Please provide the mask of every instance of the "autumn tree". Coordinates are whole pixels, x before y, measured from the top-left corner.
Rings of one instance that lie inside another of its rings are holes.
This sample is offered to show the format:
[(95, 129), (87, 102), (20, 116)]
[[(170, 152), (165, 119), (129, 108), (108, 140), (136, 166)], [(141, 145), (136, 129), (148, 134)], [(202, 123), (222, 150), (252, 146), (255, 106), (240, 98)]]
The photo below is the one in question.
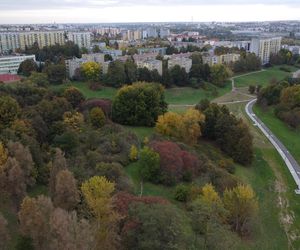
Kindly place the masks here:
[(223, 200), (225, 208), (229, 211), (229, 220), (232, 226), (235, 231), (242, 235), (249, 234), (251, 231), (251, 224), (258, 212), (258, 202), (255, 193), (252, 188), (248, 185), (240, 185), (235, 188), (225, 191)]
[(198, 139), (201, 135), (201, 129), (200, 125), (204, 120), (204, 115), (197, 110), (193, 109), (188, 109), (185, 113), (181, 115), (173, 112), (169, 112), (163, 115), (159, 116), (158, 120), (156, 124), (156, 131), (164, 135), (174, 137), (184, 142), (192, 145), (196, 143)]
[(55, 194), (56, 186), (56, 177), (58, 173), (62, 170), (68, 169), (67, 168), (67, 163), (65, 158), (61, 150), (60, 149), (56, 149), (54, 159), (50, 165), (50, 171), (49, 186), (50, 194), (53, 196)]
[(83, 219), (79, 220), (77, 216), (76, 212), (69, 213), (63, 209), (57, 208), (51, 213), (49, 220), (49, 224), (50, 228), (49, 232), (50, 238), (48, 246), (48, 249), (55, 249), (59, 250), (70, 249), (77, 249), (88, 250), (93, 248), (94, 243), (94, 239), (92, 235), (93, 233), (92, 228), (88, 221)]
[(96, 81), (96, 82), (100, 80), (101, 67), (100, 64), (99, 64), (95, 62), (86, 62), (81, 65), (81, 71), (84, 78), (89, 81)]
[(3, 143), (1, 141), (0, 143), (0, 166), (4, 165), (6, 162), (8, 157), (8, 153)]
[(39, 196), (36, 198), (32, 198), (26, 197), (23, 201), (18, 215), (20, 223), (20, 228), (22, 236), (32, 239), (35, 249), (39, 249), (50, 250), (55, 249), (59, 250), (70, 249), (75, 249), (90, 250), (94, 246), (93, 229), (88, 221), (84, 219), (79, 219), (75, 211), (70, 213), (60, 208), (55, 209), (51, 201), (51, 199), (44, 196)]
[[(207, 184), (202, 187), (200, 195), (190, 204), (188, 209), (192, 223), (193, 228), (198, 238), (203, 237), (203, 241), (197, 240), (200, 242), (200, 246), (205, 249), (221, 249), (219, 248), (230, 249), (236, 246), (240, 239), (232, 232), (231, 232), (230, 228), (226, 223), (228, 213), (225, 209), (222, 201), (219, 195), (215, 190), (213, 185)], [(222, 243), (218, 242), (222, 240)]]
[(93, 126), (97, 128), (101, 128), (105, 123), (106, 119), (105, 115), (102, 109), (98, 107), (93, 107), (95, 108), (92, 108), (89, 114), (90, 121)]
[(129, 157), (131, 161), (136, 161), (138, 158), (138, 150), (136, 146), (134, 145), (132, 145), (130, 149), (130, 153)]
[(37, 171), (34, 162), (32, 158), (32, 155), (28, 146), (24, 147), (21, 143), (9, 141), (7, 145), (8, 149), (10, 155), (15, 158), (20, 166), (24, 175), (26, 185), (31, 187), (36, 183)]
[(4, 128), (10, 126), (13, 121), (16, 120), (20, 113), (20, 108), (18, 103), (16, 100), (9, 96), (4, 96), (0, 97), (0, 128)]
[(76, 180), (73, 175), (69, 170), (61, 170), (56, 176), (55, 191), (53, 199), (54, 204), (56, 207), (60, 207), (68, 211), (69, 211), (73, 210), (76, 206), (79, 200), (79, 193), (78, 193)]
[(66, 127), (71, 130), (73, 130), (77, 132), (80, 132), (82, 127), (84, 123), (84, 118), (82, 114), (78, 112), (73, 112), (67, 111), (69, 112), (65, 112), (63, 116), (63, 122)]
[(48, 249), (47, 247), (49, 243), (50, 237), (49, 232), (50, 230), (49, 219), (54, 210), (53, 203), (52, 205), (51, 199), (44, 196), (39, 196), (36, 198), (32, 198), (26, 197), (23, 201), (18, 215), (20, 224), (20, 228), (22, 235), (27, 236), (31, 238), (36, 249)]
[(64, 91), (63, 95), (67, 100), (73, 107), (73, 108), (77, 108), (85, 99), (84, 95), (78, 89), (74, 87), (69, 87)]
[(92, 213), (95, 217), (97, 230), (96, 234), (97, 244), (96, 242), (97, 249), (116, 249), (117, 241), (118, 243), (116, 228), (116, 224), (119, 219), (119, 215), (115, 212), (113, 208), (112, 195), (115, 189), (115, 184), (109, 181), (104, 177), (98, 176), (94, 176), (82, 184), (81, 189), (85, 200)]

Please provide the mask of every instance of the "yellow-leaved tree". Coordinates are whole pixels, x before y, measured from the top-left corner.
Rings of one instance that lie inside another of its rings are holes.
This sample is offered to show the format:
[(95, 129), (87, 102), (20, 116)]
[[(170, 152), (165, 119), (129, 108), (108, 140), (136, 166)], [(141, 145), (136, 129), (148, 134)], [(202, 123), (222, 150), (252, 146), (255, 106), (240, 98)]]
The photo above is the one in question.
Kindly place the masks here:
[(82, 184), (81, 189), (82, 193), (87, 204), (92, 213), (95, 217), (95, 225), (97, 229), (96, 232), (97, 245), (96, 249), (116, 249), (118, 241), (117, 232), (117, 224), (120, 218), (119, 214), (114, 210), (113, 205), (112, 195), (115, 189), (115, 183), (111, 182), (102, 176), (94, 176)]
[(213, 185), (211, 184), (206, 184), (202, 189), (201, 200), (207, 204), (207, 205), (220, 204), (222, 203), (221, 199), (219, 195), (215, 190)]
[(101, 65), (95, 62), (87, 62), (82, 64), (80, 69), (81, 69), (82, 74), (85, 79), (91, 81), (99, 81), (100, 79), (101, 69)]
[(138, 150), (136, 146), (134, 145), (132, 145), (130, 149), (130, 154), (129, 156), (131, 161), (136, 161), (138, 158)]
[(196, 143), (198, 139), (201, 135), (201, 128), (200, 124), (204, 121), (205, 118), (203, 114), (197, 110), (193, 109), (189, 109), (183, 114), (179, 114), (172, 112), (168, 112), (163, 115), (159, 116), (156, 125), (156, 131), (161, 134), (172, 137), (174, 137), (184, 142), (192, 145)]
[(223, 201), (225, 209), (229, 210), (229, 221), (232, 225), (235, 231), (243, 235), (249, 233), (251, 229), (251, 223), (257, 214), (258, 210), (258, 201), (256, 195), (251, 186), (239, 184), (238, 186), (230, 190), (226, 190), (224, 193)]

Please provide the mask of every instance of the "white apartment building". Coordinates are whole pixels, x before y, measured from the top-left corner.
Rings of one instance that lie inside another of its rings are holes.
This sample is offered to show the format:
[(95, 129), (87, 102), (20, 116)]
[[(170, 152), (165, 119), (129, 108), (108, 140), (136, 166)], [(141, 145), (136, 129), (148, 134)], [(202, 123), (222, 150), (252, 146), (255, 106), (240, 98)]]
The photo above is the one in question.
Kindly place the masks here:
[(145, 67), (151, 71), (153, 70), (157, 70), (160, 75), (162, 75), (162, 61), (153, 59), (152, 60), (140, 61), (136, 61), (137, 67), (139, 68), (143, 68)]
[(233, 63), (239, 60), (240, 58), (240, 54), (226, 54), (218, 56), (216, 55), (206, 55), (202, 57), (203, 61), (204, 64), (208, 64), (208, 65), (212, 66), (216, 64), (228, 64)]
[(181, 68), (185, 68), (186, 72), (189, 73), (192, 66), (192, 59), (184, 57), (173, 57), (168, 60), (168, 67), (169, 69), (175, 66), (175, 65), (179, 65)]
[(280, 51), (281, 47), (281, 43), (282, 39), (281, 37), (276, 37), (274, 38), (262, 39), (258, 39), (256, 38), (252, 39), (250, 51), (253, 53), (255, 53), (261, 60), (262, 64), (266, 64), (269, 63), (271, 54), (276, 54)]
[(105, 54), (101, 53), (94, 53), (92, 54), (82, 54), (82, 59), (89, 61), (96, 62), (102, 64), (100, 63), (104, 63), (105, 59), (104, 60)]
[(80, 48), (84, 47), (86, 48), (90, 48), (91, 46), (91, 33), (89, 32), (69, 32), (67, 36), (69, 41), (71, 41), (75, 44), (77, 44)]
[(14, 52), (18, 49), (22, 49), (23, 51), (26, 47), (30, 47), (34, 44), (37, 43), (40, 48), (57, 44), (61, 45), (65, 43), (65, 40), (64, 31), (31, 31), (27, 32), (10, 32), (0, 33), (0, 53), (6, 53), (10, 51)]
[(83, 63), (87, 62), (87, 60), (76, 58), (75, 59), (65, 60), (66, 69), (66, 73), (67, 77), (69, 77), (71, 79), (75, 77), (76, 75), (76, 71), (80, 68)]
[(20, 64), (24, 61), (28, 59), (30, 60), (34, 60), (35, 62), (35, 55), (19, 55), (15, 56), (6, 56), (0, 57), (0, 74), (17, 74)]

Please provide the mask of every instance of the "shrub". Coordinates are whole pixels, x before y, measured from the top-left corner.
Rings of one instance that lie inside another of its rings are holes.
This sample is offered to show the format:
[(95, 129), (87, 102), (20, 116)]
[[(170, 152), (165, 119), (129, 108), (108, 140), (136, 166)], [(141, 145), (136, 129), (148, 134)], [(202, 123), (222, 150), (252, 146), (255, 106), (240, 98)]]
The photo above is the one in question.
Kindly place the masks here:
[(181, 184), (177, 186), (176, 186), (174, 198), (176, 198), (174, 199), (181, 202), (185, 202), (189, 199), (188, 198), (190, 191), (190, 187), (186, 185), (182, 184)]
[(175, 143), (168, 141), (153, 141), (150, 143), (150, 147), (159, 154), (160, 158), (160, 164), (161, 182), (167, 185), (172, 185), (180, 181), (186, 180), (189, 181), (194, 177), (200, 174), (201, 170), (201, 164), (196, 156), (186, 151), (181, 150), (181, 148)]
[(95, 107), (98, 107), (102, 109), (106, 116), (106, 117), (110, 117), (111, 115), (112, 105), (112, 101), (108, 99), (91, 99), (82, 103), (80, 107), (80, 110), (83, 111), (89, 110)]
[(97, 128), (101, 128), (105, 123), (106, 118), (105, 117), (104, 113), (101, 108), (97, 107), (96, 107), (91, 110), (89, 115), (90, 121), (93, 126)]

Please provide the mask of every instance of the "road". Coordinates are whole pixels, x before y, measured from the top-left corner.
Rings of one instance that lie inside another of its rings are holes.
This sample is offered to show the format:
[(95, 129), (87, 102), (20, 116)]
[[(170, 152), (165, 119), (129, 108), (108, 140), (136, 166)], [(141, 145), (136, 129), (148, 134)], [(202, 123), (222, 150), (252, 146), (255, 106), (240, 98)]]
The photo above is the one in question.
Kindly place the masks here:
[(256, 102), (257, 99), (254, 99), (249, 102), (248, 103), (245, 108), (247, 114), (254, 123), (254, 126), (256, 126), (260, 129), (273, 145), (276, 149), (284, 161), (288, 168), (298, 188), (294, 191), (298, 194), (300, 194), (300, 166), (284, 145), (281, 142), (264, 123), (254, 114), (253, 110), (253, 106)]

